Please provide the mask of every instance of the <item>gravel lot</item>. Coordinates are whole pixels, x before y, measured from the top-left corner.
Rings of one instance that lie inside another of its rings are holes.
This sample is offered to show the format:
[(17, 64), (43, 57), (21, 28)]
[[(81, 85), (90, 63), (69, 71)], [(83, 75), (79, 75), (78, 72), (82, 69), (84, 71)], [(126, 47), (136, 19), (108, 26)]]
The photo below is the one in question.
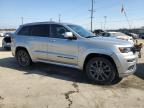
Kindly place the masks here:
[[(86, 80), (86, 77), (79, 70), (61, 67), (53, 65), (47, 64), (38, 63), (33, 65), (30, 69), (25, 70), (19, 67), (14, 57), (12, 57), (11, 52), (3, 50), (0, 45), (0, 108), (144, 108), (144, 56), (140, 59), (139, 59), (137, 72), (133, 75), (128, 77), (123, 80), (118, 84), (110, 86), (100, 86), (92, 84)], [(0, 37), (0, 44), (2, 39)]]

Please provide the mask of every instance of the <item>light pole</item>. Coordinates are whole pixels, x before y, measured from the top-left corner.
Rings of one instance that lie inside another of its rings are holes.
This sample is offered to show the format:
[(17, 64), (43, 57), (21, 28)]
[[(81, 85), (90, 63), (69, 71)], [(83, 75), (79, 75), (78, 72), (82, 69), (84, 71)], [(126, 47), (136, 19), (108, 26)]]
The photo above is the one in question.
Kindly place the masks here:
[(91, 19), (91, 23), (90, 21), (91, 27), (91, 33), (93, 30), (93, 20), (94, 16), (93, 18), (94, 8), (94, 0), (92, 0), (92, 3), (91, 10), (89, 10), (91, 13), (91, 18), (90, 16)]
[(61, 21), (61, 14), (59, 14), (59, 24)]
[(104, 29), (106, 29), (106, 28), (107, 16), (104, 16)]

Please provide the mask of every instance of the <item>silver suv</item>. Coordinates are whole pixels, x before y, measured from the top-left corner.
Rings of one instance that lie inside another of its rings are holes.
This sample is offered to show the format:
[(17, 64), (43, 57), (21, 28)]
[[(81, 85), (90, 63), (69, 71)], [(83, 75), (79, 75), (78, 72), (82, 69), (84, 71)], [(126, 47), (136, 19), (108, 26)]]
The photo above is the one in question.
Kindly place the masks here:
[(65, 66), (75, 68), (82, 70), (87, 74), (88, 78), (98, 84), (110, 84), (116, 81), (119, 81), (124, 77), (134, 73), (136, 70), (137, 55), (135, 53), (133, 49), (133, 45), (130, 43), (124, 40), (110, 38), (100, 37), (95, 36), (90, 32), (86, 30), (80, 26), (72, 24), (65, 23), (47, 22), (41, 22), (37, 23), (32, 23), (23, 25), (19, 27), (12, 37), (12, 53), (16, 58), (20, 66), (24, 67), (28, 67), (29, 66), (34, 62), (34, 63), (38, 62), (42, 62)]

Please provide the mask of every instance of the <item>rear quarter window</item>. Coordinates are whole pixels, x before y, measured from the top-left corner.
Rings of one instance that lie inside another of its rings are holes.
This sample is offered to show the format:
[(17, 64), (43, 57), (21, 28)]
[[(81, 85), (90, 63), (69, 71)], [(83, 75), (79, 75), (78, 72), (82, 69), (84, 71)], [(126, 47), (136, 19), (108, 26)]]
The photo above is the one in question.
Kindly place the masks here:
[(30, 27), (26, 26), (24, 27), (22, 27), (17, 34), (18, 35), (23, 35), (27, 36), (30, 35)]
[(50, 25), (46, 24), (37, 24), (39, 25), (34, 25), (26, 26), (22, 27), (17, 34), (18, 35), (31, 36), (47, 37), (49, 36), (50, 32)]

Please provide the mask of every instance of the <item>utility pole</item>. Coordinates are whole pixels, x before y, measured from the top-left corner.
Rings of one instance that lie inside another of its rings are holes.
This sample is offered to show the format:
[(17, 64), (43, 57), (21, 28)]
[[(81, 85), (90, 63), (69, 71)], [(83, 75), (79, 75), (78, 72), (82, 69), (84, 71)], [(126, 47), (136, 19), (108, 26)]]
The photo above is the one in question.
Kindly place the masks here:
[(90, 16), (91, 20), (91, 23), (90, 21), (91, 27), (91, 33), (93, 30), (93, 17), (94, 19), (93, 14), (95, 12), (94, 9), (94, 0), (92, 0), (92, 3), (91, 10), (89, 10), (91, 13), (91, 18)]
[(59, 14), (59, 24), (61, 21), (61, 14)]
[(23, 24), (24, 18), (22, 17), (21, 16), (21, 22), (23, 26)]

